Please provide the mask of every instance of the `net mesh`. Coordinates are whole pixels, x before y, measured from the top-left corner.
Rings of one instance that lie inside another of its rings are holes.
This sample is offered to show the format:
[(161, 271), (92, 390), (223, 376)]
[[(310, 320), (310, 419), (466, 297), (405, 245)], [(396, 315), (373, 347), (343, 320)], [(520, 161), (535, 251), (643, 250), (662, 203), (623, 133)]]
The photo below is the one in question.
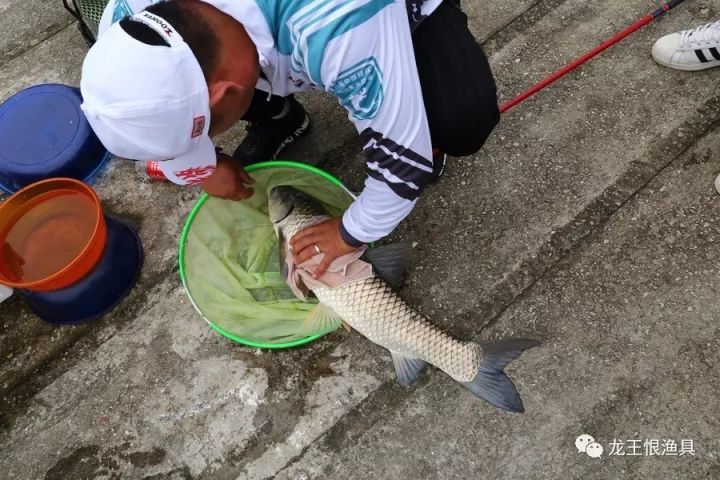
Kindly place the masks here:
[(110, 0), (75, 0), (78, 11), (81, 17), (91, 30), (93, 35), (97, 36), (99, 23), (105, 8), (109, 1)]
[(191, 298), (206, 320), (229, 334), (252, 342), (268, 344), (280, 344), (302, 339), (301, 326), (307, 314), (315, 305), (311, 302), (302, 302), (294, 296), (281, 276), (277, 238), (268, 216), (267, 202), (270, 191), (275, 185), (290, 185), (318, 199), (332, 215), (340, 216), (354, 199), (346, 190), (313, 171), (289, 167), (273, 167), (251, 172), (255, 182), (255, 193), (250, 199), (240, 202), (210, 198), (199, 208), (186, 237), (184, 264), (186, 285)]

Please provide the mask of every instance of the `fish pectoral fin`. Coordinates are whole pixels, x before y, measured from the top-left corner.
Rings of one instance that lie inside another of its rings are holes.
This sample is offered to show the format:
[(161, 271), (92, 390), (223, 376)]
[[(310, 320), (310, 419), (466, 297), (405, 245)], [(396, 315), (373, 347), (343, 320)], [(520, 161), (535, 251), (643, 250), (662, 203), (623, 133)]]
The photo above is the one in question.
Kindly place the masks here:
[(282, 263), (281, 264), (281, 275), (284, 281), (287, 282), (289, 277), (289, 269), (288, 265), (284, 262)]
[(370, 249), (365, 252), (362, 258), (372, 265), (377, 275), (384, 279), (392, 288), (399, 289), (402, 285), (402, 281), (406, 268), (407, 260), (411, 246), (409, 242), (404, 241), (399, 243), (381, 246)]
[(277, 233), (278, 237), (278, 243), (279, 263), (281, 270), (281, 274), (283, 279), (287, 282), (289, 277), (289, 268), (286, 261), (287, 255), (287, 246), (284, 235), (280, 229)]
[(427, 363), (423, 360), (414, 358), (410, 358), (395, 352), (391, 352), (391, 354), (394, 364), (397, 377), (397, 381), (401, 386), (406, 387), (410, 385), (418, 379)]
[(333, 331), (340, 327), (343, 321), (338, 314), (329, 307), (321, 303), (320, 303), (308, 314), (303, 323), (303, 330), (306, 335), (317, 335)]

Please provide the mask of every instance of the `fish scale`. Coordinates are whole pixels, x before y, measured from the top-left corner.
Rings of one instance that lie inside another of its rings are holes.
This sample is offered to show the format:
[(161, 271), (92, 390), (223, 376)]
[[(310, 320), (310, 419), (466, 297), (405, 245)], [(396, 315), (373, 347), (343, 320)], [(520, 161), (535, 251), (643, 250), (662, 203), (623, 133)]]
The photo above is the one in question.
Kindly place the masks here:
[(321, 303), (329, 307), (347, 323), (370, 340), (394, 352), (410, 358), (418, 358), (434, 365), (444, 371), (456, 380), (462, 382), (471, 381), (477, 372), (482, 359), (481, 351), (478, 345), (470, 342), (464, 342), (454, 338), (433, 324), (399, 297), (383, 280), (376, 276), (335, 289), (321, 288), (313, 290)]
[[(475, 394), (497, 407), (514, 412), (524, 412), (522, 401), (511, 380), (505, 375), (503, 368), (525, 350), (539, 345), (535, 340), (518, 339), (486, 341), (480, 344), (460, 340), (443, 331), (403, 300), (377, 272), (382, 272), (390, 278), (398, 278), (396, 262), (399, 250), (386, 247), (380, 247), (366, 255), (373, 258), (374, 276), (335, 288), (321, 287), (312, 289), (322, 305), (309, 322), (312, 326), (307, 333), (318, 333), (335, 327), (340, 318), (371, 341), (388, 349), (393, 355), (398, 382), (406, 386), (418, 378), (426, 362), (440, 368)], [(273, 187), (269, 200), (270, 217), (282, 242), (281, 251), (289, 247), (289, 240), (302, 230), (329, 218), (320, 205), (305, 194), (291, 187)], [(322, 308), (330, 308), (336, 315), (328, 317)]]

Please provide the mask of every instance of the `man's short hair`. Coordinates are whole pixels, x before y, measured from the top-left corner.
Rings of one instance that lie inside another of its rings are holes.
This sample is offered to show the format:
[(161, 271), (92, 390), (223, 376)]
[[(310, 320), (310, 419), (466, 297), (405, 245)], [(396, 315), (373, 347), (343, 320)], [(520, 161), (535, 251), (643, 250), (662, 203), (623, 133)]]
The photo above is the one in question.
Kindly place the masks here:
[[(147, 11), (165, 19), (183, 38), (196, 58), (207, 81), (218, 65), (219, 57), (219, 41), (208, 22), (201, 15), (193, 2), (182, 0), (167, 0), (152, 5), (145, 9)], [(120, 25), (127, 34), (139, 41), (149, 45), (170, 46), (159, 33), (145, 24), (134, 20), (129, 16), (120, 21)]]

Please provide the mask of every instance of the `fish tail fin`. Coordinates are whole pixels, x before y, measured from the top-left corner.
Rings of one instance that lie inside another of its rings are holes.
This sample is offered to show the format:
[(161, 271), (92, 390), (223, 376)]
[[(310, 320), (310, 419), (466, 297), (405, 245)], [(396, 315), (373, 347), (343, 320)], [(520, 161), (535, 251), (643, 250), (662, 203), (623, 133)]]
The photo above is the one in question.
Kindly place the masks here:
[(469, 382), (463, 382), (463, 385), (476, 395), (485, 400), (494, 406), (508, 411), (522, 413), (524, 409), (520, 396), (513, 383), (503, 370), (506, 365), (521, 355), (523, 351), (540, 344), (535, 340), (498, 340), (479, 343), (483, 352), (483, 359), (475, 378)]

